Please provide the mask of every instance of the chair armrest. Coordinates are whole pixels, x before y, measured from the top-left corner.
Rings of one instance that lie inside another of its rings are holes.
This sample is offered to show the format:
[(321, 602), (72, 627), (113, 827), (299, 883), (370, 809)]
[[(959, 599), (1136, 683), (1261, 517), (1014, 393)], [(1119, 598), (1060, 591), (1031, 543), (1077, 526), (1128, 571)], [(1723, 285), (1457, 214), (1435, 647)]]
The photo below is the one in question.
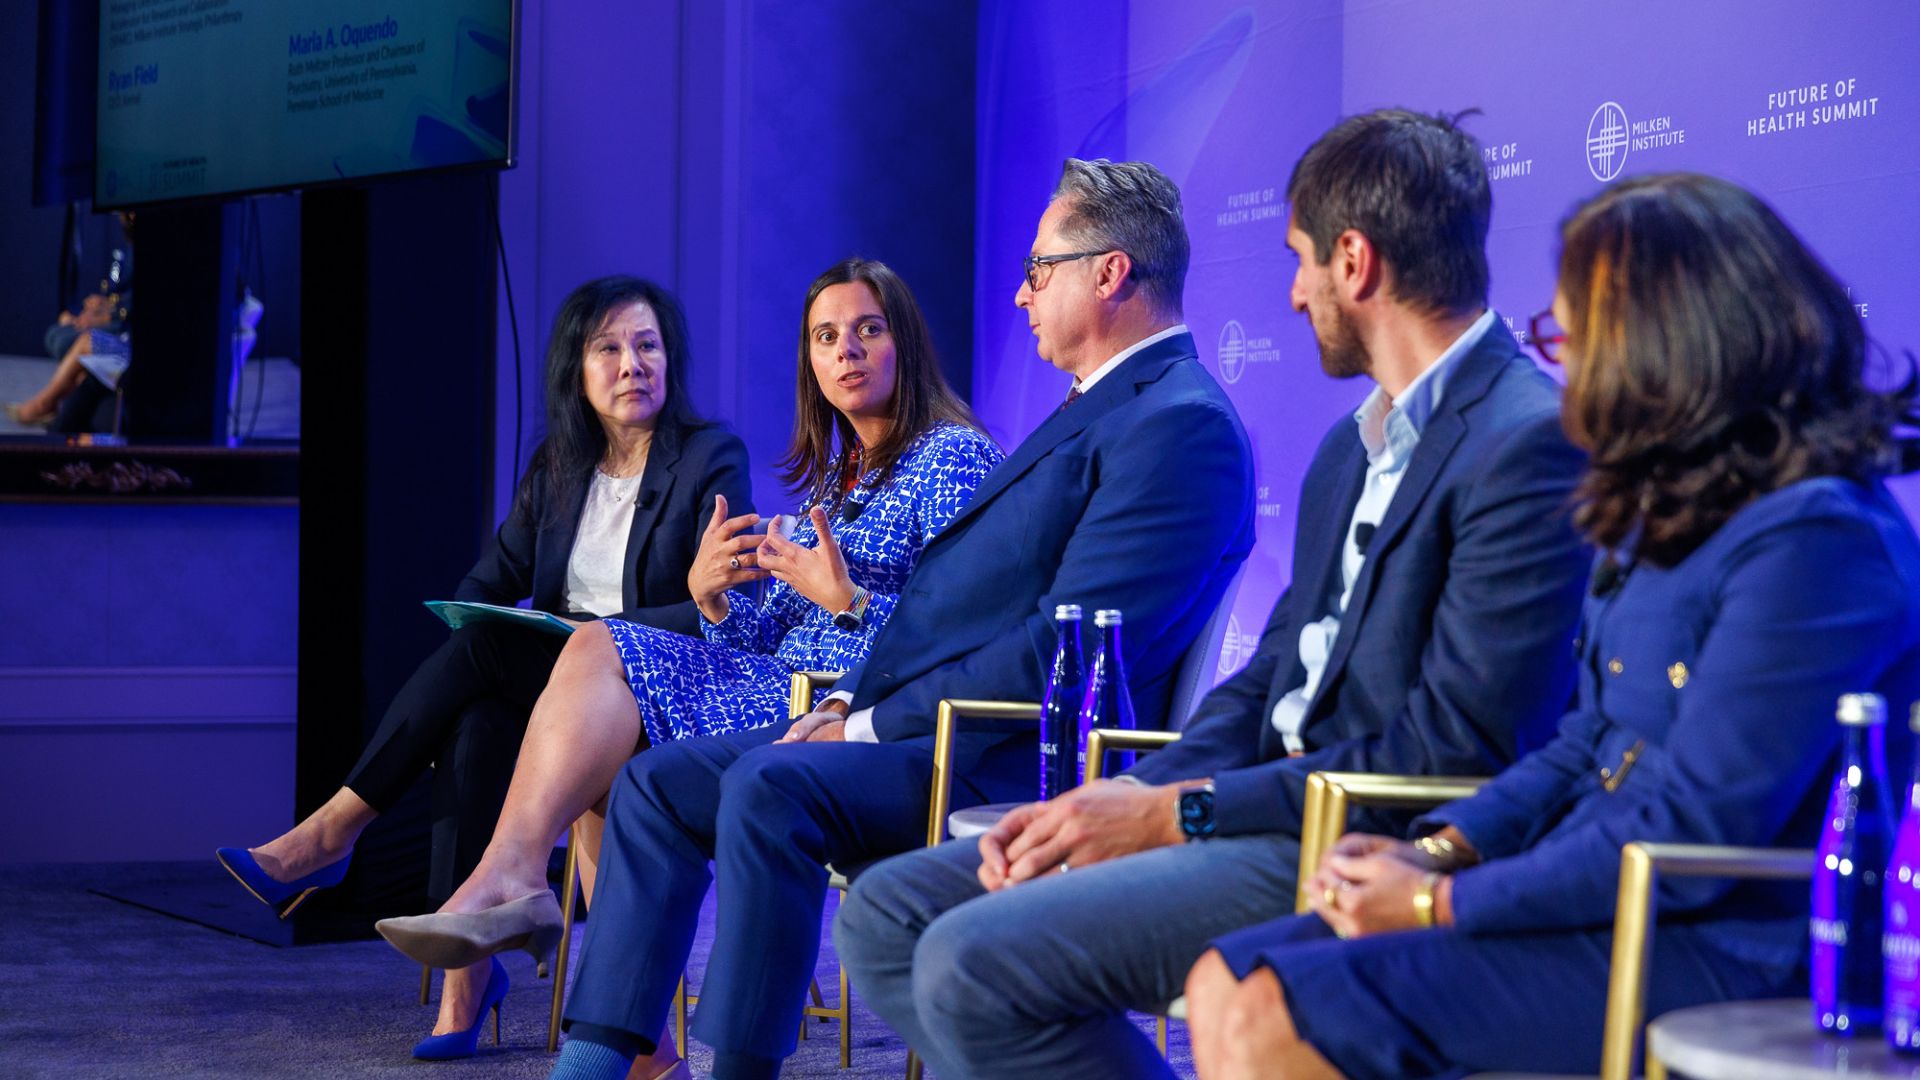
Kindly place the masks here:
[(1311, 904), (1308, 884), (1323, 856), (1345, 832), (1350, 806), (1366, 806), (1424, 810), (1476, 793), (1487, 781), (1487, 777), (1415, 776), (1345, 772), (1314, 772), (1308, 776), (1301, 832), (1301, 848), (1297, 881), (1296, 912), (1305, 913)]
[(791, 718), (797, 718), (812, 710), (813, 696), (818, 690), (832, 688), (843, 676), (845, 672), (797, 671), (792, 674), (789, 703)]
[(1816, 856), (1811, 849), (1777, 849), (1667, 843), (1630, 842), (1622, 850), (1601, 1068), (1601, 1080), (1630, 1080), (1644, 1014), (1657, 881), (1660, 874), (1762, 880), (1787, 880), (1811, 878)]
[(1041, 707), (1039, 703), (960, 699), (942, 699), (937, 706), (932, 784), (927, 829), (927, 847), (936, 846), (946, 838), (951, 793), (953, 744), (957, 721), (966, 718), (1017, 720), (1038, 720)]
[(1094, 728), (1089, 730), (1086, 748), (1086, 780), (1090, 782), (1103, 777), (1107, 751), (1150, 751), (1160, 749), (1180, 739), (1180, 732), (1125, 729)]

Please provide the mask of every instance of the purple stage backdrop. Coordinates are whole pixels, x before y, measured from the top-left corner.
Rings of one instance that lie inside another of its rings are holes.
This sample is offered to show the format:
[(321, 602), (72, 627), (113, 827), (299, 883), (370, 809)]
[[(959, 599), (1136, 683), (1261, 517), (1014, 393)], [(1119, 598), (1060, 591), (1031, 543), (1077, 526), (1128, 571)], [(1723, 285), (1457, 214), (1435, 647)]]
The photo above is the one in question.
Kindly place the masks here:
[[(1920, 67), (1920, 4), (1889, 0), (1818, 6), (1780, 0), (1656, 3), (1649, 0), (1455, 0), (1294, 0), (1120, 4), (1099, 0), (1034, 5), (996, 0), (983, 5), (980, 30), (975, 404), (1004, 442), (1017, 443), (1064, 395), (1068, 379), (1039, 360), (1012, 292), (1061, 159), (1069, 155), (1152, 160), (1181, 184), (1194, 249), (1185, 310), (1204, 361), (1226, 387), (1247, 424), (1256, 454), (1260, 532), (1219, 663), (1222, 677), (1244, 664), (1289, 573), (1294, 510), (1307, 461), (1327, 427), (1355, 407), (1371, 384), (1333, 382), (1321, 373), (1310, 328), (1287, 302), (1293, 261), (1284, 250), (1286, 178), (1297, 155), (1339, 116), (1389, 104), (1433, 111), (1482, 110), (1465, 125), (1481, 142), (1493, 184), (1492, 304), (1516, 331), (1552, 298), (1558, 221), (1571, 205), (1621, 175), (1686, 169), (1726, 176), (1763, 194), (1842, 277), (1875, 340), (1894, 351), (1920, 346)], [(1895, 485), (1910, 513), (1920, 509), (1920, 482)]]

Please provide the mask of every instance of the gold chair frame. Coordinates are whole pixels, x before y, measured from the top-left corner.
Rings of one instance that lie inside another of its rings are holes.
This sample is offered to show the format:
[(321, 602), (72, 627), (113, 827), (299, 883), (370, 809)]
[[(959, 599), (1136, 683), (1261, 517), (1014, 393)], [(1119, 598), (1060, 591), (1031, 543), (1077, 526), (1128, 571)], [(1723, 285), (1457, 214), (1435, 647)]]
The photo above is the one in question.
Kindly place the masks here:
[[(1182, 738), (1180, 732), (1127, 729), (1105, 729), (1095, 728), (1089, 730), (1086, 747), (1086, 780), (1090, 782), (1104, 777), (1107, 752), (1115, 751), (1134, 751), (1149, 752), (1166, 747)], [(1156, 1045), (1163, 1058), (1168, 1054), (1169, 1017), (1184, 1019), (1184, 1015), (1177, 1015), (1170, 1010), (1167, 1014), (1156, 1016)]]
[[(1659, 875), (1767, 880), (1810, 879), (1817, 855), (1810, 849), (1779, 849), (1630, 841), (1622, 850), (1601, 1067), (1601, 1080), (1629, 1080), (1644, 1023), (1645, 999), (1651, 952), (1651, 932), (1656, 921), (1655, 894)], [(1667, 1070), (1648, 1050), (1645, 1060), (1647, 1080), (1667, 1080)]]
[(1308, 912), (1311, 898), (1307, 882), (1317, 870), (1322, 858), (1345, 831), (1350, 809), (1359, 806), (1405, 809), (1427, 809), (1476, 793), (1488, 778), (1440, 776), (1412, 776), (1343, 772), (1315, 772), (1308, 776), (1302, 817), (1301, 842), (1296, 898), (1296, 913)]
[[(1653, 926), (1657, 919), (1655, 896), (1659, 875), (1770, 880), (1809, 879), (1816, 853), (1805, 849), (1779, 849), (1630, 841), (1622, 847), (1599, 1080), (1632, 1080), (1643, 1029)], [(1380, 774), (1321, 772), (1310, 774), (1303, 817), (1300, 883), (1296, 910), (1308, 910), (1306, 883), (1327, 850), (1345, 830), (1348, 810), (1355, 805), (1424, 809), (1471, 795), (1488, 781), (1479, 778), (1397, 776)], [(1649, 1053), (1645, 1056), (1646, 1080), (1667, 1080), (1666, 1067)]]

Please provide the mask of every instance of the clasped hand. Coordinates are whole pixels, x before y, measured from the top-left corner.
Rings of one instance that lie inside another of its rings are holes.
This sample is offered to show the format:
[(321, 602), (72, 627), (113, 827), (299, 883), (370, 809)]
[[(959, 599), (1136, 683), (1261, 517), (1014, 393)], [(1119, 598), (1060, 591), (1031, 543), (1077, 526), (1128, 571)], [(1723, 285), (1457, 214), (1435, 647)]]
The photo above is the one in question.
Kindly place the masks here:
[(1408, 842), (1382, 836), (1351, 833), (1340, 838), (1329, 851), (1308, 883), (1311, 908), (1341, 937), (1347, 938), (1420, 927), (1415, 898), (1427, 873), (1440, 869), (1432, 858)]
[(810, 514), (817, 536), (817, 544), (810, 548), (771, 532), (760, 546), (757, 555), (758, 564), (775, 578), (786, 583), (802, 596), (830, 612), (844, 612), (852, 603), (854, 586), (833, 533), (828, 515), (822, 507), (814, 506)]
[(809, 712), (797, 718), (786, 733), (776, 742), (828, 742), (845, 741), (845, 725), (843, 708), (837, 709), (830, 706)]
[(1177, 792), (1171, 786), (1153, 787), (1103, 779), (1089, 782), (1056, 799), (1016, 807), (979, 838), (982, 860), (977, 876), (986, 890), (995, 891), (1060, 869), (1085, 866), (1142, 851), (1181, 842), (1175, 811)]

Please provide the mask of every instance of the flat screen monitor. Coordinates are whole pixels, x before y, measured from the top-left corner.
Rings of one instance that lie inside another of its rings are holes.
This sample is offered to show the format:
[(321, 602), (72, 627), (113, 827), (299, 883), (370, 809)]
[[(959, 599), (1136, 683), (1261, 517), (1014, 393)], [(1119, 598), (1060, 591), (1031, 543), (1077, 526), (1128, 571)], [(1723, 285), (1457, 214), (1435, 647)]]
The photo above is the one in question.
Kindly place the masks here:
[(95, 203), (100, 209), (275, 190), (442, 168), (512, 164), (515, 0), (100, 0), (99, 83), (96, 132)]

